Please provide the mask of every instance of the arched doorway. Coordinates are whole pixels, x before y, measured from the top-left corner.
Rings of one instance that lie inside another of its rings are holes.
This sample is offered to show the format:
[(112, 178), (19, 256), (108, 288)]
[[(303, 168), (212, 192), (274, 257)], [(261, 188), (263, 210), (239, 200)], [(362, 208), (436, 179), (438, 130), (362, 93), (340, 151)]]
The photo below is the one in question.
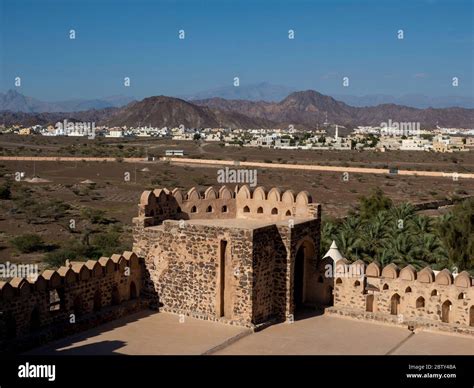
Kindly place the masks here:
[(137, 294), (137, 289), (135, 283), (132, 281), (130, 284), (130, 299), (136, 299), (138, 295)]
[(366, 297), (366, 312), (373, 312), (374, 310), (373, 306), (374, 304), (374, 295), (372, 294), (368, 294)]
[(449, 323), (450, 321), (450, 316), (452, 303), (448, 300), (447, 300), (442, 304), (441, 311), (441, 321), (445, 323)]
[(293, 290), (294, 306), (296, 311), (303, 308), (305, 304), (313, 304), (317, 302), (314, 287), (320, 287), (321, 292), (325, 294), (321, 298), (320, 302), (323, 304), (330, 304), (332, 299), (332, 287), (328, 287), (328, 285), (324, 283), (324, 277), (322, 280), (322, 284), (317, 283), (317, 278), (312, 279), (315, 281), (310, 281), (311, 267), (311, 261), (315, 253), (314, 245), (309, 239), (305, 239), (299, 246), (296, 252), (294, 267)]
[(400, 295), (396, 294), (394, 294), (391, 299), (390, 308), (390, 313), (393, 315), (398, 315), (399, 313), (400, 299)]

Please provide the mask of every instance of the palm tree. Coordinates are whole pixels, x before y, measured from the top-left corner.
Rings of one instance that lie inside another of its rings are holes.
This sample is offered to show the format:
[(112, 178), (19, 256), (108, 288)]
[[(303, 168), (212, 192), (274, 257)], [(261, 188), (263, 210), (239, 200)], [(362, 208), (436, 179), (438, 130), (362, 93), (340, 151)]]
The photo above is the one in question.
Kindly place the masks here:
[(336, 240), (339, 249), (344, 256), (345, 257), (350, 260), (356, 260), (360, 258), (361, 246), (361, 239), (357, 234), (348, 232), (347, 230), (341, 230), (339, 234), (337, 235)]
[(428, 265), (439, 269), (447, 267), (447, 255), (445, 250), (439, 237), (433, 234), (424, 233), (417, 238), (414, 250), (416, 259), (414, 263), (412, 263), (417, 269), (421, 269)]
[(403, 220), (404, 222), (405, 223), (413, 217), (415, 213), (414, 207), (411, 204), (407, 203), (403, 203), (398, 206), (390, 208), (389, 211), (390, 217), (391, 215), (392, 220), (398, 221), (399, 220)]
[(381, 221), (377, 215), (372, 223), (368, 224), (364, 229), (364, 232), (361, 237), (362, 251), (363, 256), (366, 261), (370, 262), (374, 260), (377, 252), (383, 244), (387, 235), (386, 220)]
[(409, 227), (412, 231), (414, 234), (418, 234), (422, 235), (427, 233), (431, 233), (433, 228), (432, 226), (433, 222), (432, 221), (429, 217), (425, 216), (416, 215), (411, 219), (409, 223)]
[(413, 242), (410, 237), (407, 233), (398, 233), (394, 238), (388, 239), (384, 247), (387, 252), (387, 255), (391, 257), (391, 262), (395, 263), (395, 264), (404, 266), (411, 263), (415, 261), (413, 245)]

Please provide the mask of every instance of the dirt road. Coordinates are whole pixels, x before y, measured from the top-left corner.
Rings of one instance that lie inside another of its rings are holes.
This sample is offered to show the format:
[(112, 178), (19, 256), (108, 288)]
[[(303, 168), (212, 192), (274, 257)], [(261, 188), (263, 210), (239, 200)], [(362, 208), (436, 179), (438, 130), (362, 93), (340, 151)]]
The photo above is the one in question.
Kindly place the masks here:
[[(450, 173), (439, 171), (409, 170), (398, 170), (392, 173), (390, 169), (378, 168), (345, 167), (341, 166), (332, 166), (301, 164), (266, 163), (260, 162), (234, 161), (210, 159), (197, 159), (173, 157), (163, 157), (158, 160), (173, 163), (200, 166), (218, 166), (245, 167), (251, 167), (269, 169), (275, 169), (321, 171), (347, 173), (378, 174), (386, 174), (412, 176), (437, 177), (449, 178), (455, 180), (460, 178), (465, 179), (474, 179), (474, 173)], [(25, 161), (78, 162), (83, 161), (104, 162), (115, 162), (119, 159), (111, 157), (15, 157), (0, 156), (0, 161)], [(151, 163), (143, 158), (122, 158), (121, 161), (128, 163)]]

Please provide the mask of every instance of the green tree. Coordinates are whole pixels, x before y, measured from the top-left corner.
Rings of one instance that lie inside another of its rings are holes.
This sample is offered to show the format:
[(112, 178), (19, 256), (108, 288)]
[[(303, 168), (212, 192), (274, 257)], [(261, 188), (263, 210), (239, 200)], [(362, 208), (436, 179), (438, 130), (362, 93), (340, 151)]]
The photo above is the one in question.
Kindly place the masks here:
[(374, 217), (379, 212), (383, 210), (389, 210), (392, 206), (392, 202), (390, 198), (386, 197), (381, 189), (378, 187), (373, 190), (370, 196), (366, 197), (361, 197), (359, 200), (359, 214), (362, 219), (369, 219)]

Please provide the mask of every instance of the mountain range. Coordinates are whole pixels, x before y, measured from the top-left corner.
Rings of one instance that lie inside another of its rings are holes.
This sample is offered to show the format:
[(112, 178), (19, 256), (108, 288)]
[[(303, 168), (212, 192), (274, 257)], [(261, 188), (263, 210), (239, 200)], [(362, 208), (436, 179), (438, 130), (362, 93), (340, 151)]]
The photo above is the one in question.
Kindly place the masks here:
[[(92, 99), (71, 99), (62, 101), (48, 102), (25, 96), (15, 90), (10, 90), (5, 93), (0, 93), (0, 111), (5, 110), (16, 112), (42, 113), (47, 112), (75, 112), (124, 106), (136, 100), (135, 98), (121, 95)], [(450, 96), (430, 97), (420, 94), (407, 94), (400, 96), (395, 96), (384, 94), (370, 94), (361, 96), (338, 94), (332, 96), (337, 100), (354, 107), (366, 107), (387, 104), (401, 105), (420, 109), (457, 107), (464, 108), (474, 108), (474, 96)], [(276, 103), (283, 100), (292, 93), (299, 91), (295, 88), (281, 85), (277, 85), (266, 82), (243, 85), (238, 87), (226, 86), (185, 95), (172, 95), (174, 97), (188, 101), (203, 100), (218, 98), (229, 100), (263, 101)]]
[[(359, 107), (374, 106), (382, 104), (394, 104), (423, 109), (431, 107), (434, 108), (446, 108), (451, 107), (474, 108), (474, 95), (469, 97), (452, 95), (448, 96), (429, 97), (422, 94), (412, 94), (397, 96), (382, 94), (370, 94), (361, 96), (341, 94), (332, 95), (335, 99), (355, 107)], [(252, 84), (238, 86), (240, 87), (228, 86), (208, 90), (186, 95), (181, 95), (175, 96), (189, 101), (215, 98), (247, 100), (256, 101), (279, 102), (292, 93), (298, 91), (298, 88), (280, 85), (276, 85), (265, 82)]]
[[(11, 110), (0, 111), (0, 118), (5, 125), (20, 124), (26, 125), (54, 123), (66, 119), (70, 121), (93, 121), (97, 125), (120, 126), (140, 126), (170, 127), (182, 125), (186, 127), (272, 128), (293, 126), (309, 129), (313, 129), (327, 122), (341, 125), (351, 128), (358, 125), (366, 125), (379, 126), (383, 122), (391, 121), (420, 123), (421, 128), (432, 128), (436, 126), (474, 128), (474, 109), (458, 108), (435, 108), (421, 109), (395, 104), (383, 104), (367, 107), (352, 106), (312, 90), (307, 90), (292, 93), (278, 102), (215, 98), (187, 101), (178, 98), (163, 96), (148, 97), (140, 101), (133, 101), (122, 107), (109, 107), (101, 109), (82, 110), (75, 112), (15, 112)], [(26, 103), (31, 102), (29, 98), (21, 95), (13, 97)]]
[(8, 110), (14, 112), (37, 113), (62, 112), (71, 112), (86, 111), (92, 109), (101, 109), (113, 107), (120, 107), (129, 103), (134, 100), (133, 98), (119, 95), (106, 97), (98, 99), (74, 99), (62, 101), (51, 102), (47, 102), (26, 96), (14, 90), (9, 90), (5, 93), (0, 93), (0, 111), (4, 111)]
[(428, 128), (436, 127), (435, 125), (474, 128), (474, 109), (459, 108), (421, 109), (392, 104), (385, 104), (369, 107), (354, 107), (312, 90), (293, 93), (278, 103), (272, 103), (261, 101), (231, 100), (216, 98), (191, 101), (195, 104), (223, 111), (229, 111), (244, 114), (252, 118), (266, 119), (272, 122), (287, 125), (293, 124), (309, 128), (322, 124), (326, 121), (352, 127), (359, 125), (368, 125), (377, 126), (389, 120), (400, 122), (420, 122), (421, 127)]

